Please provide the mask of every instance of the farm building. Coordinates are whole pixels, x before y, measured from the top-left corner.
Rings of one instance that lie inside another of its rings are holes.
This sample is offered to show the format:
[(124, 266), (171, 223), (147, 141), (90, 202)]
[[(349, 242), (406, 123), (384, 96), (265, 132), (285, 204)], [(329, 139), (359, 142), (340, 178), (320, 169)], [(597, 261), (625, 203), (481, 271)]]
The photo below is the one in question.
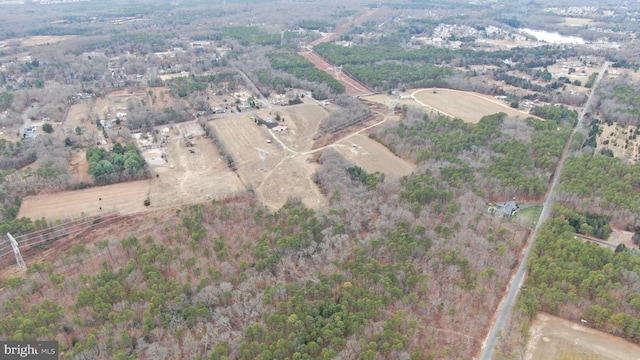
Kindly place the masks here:
[(279, 130), (275, 130), (277, 131), (282, 131), (287, 129), (286, 125), (279, 125), (278, 122), (272, 121), (274, 120), (270, 117), (268, 116), (263, 119), (259, 118), (259, 117), (253, 120), (258, 122), (258, 124), (263, 125), (270, 129), (276, 129), (274, 128), (284, 127), (284, 129)]
[(277, 131), (279, 132), (287, 130), (289, 128), (285, 125), (279, 125), (272, 128), (273, 131)]

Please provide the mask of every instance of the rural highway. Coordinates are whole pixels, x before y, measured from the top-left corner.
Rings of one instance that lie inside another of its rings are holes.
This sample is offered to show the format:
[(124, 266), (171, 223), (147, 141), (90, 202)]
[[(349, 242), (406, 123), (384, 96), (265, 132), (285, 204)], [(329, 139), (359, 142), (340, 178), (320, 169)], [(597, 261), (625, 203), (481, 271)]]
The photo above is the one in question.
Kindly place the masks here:
[(595, 82), (592, 87), (591, 91), (576, 125), (570, 135), (562, 155), (551, 186), (544, 202), (542, 211), (527, 246), (524, 251), (524, 255), (516, 272), (507, 286), (507, 293), (500, 304), (493, 324), (483, 344), (481, 351), (480, 360), (491, 360), (493, 356), (495, 346), (498, 338), (503, 329), (508, 316), (512, 309), (525, 277), (527, 263), (537, 235), (543, 223), (548, 219), (551, 209), (555, 192), (558, 186), (561, 173), (568, 155), (568, 150), (576, 131), (582, 127), (585, 116), (591, 107), (595, 91), (610, 64), (609, 62), (605, 62)]

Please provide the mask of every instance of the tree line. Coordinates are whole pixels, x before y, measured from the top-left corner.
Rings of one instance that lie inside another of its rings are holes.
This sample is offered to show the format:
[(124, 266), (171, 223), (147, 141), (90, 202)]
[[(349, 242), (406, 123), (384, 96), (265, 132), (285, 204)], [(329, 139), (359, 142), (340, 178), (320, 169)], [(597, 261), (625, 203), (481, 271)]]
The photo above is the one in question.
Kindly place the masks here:
[(284, 71), (292, 75), (296, 78), (312, 82), (324, 83), (336, 94), (344, 93), (345, 89), (341, 83), (323, 71), (317, 68), (310, 62), (300, 55), (292, 51), (273, 51), (266, 54), (271, 64), (274, 69)]
[(589, 326), (619, 336), (636, 343), (640, 342), (640, 277), (637, 270), (640, 265), (640, 257), (632, 255), (629, 251), (614, 252), (599, 245), (574, 238), (573, 233), (575, 229), (569, 221), (555, 218), (544, 224), (538, 235), (528, 267), (529, 273), (518, 301), (519, 309), (532, 320), (538, 311), (543, 311), (558, 315), (576, 322), (584, 318)]
[(86, 150), (86, 158), (88, 162), (88, 173), (93, 177), (96, 184), (103, 185), (127, 180), (144, 178), (144, 163), (135, 145), (130, 142), (124, 146), (116, 141), (109, 153), (104, 147), (91, 147)]

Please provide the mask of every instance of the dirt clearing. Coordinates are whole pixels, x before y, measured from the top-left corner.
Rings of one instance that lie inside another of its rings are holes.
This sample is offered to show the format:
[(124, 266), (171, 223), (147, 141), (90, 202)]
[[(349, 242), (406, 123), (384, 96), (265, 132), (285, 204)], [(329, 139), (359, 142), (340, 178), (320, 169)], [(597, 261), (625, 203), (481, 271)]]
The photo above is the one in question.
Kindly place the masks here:
[(412, 98), (408, 97), (402, 98), (396, 95), (391, 95), (385, 94), (379, 93), (381, 94), (377, 94), (361, 97), (361, 99), (372, 102), (376, 103), (383, 104), (389, 109), (393, 109), (397, 106), (401, 107), (402, 105), (413, 106), (420, 106)]
[(168, 133), (169, 138), (166, 146), (156, 146), (143, 152), (146, 162), (150, 155), (155, 165), (151, 166), (151, 177), (149, 195), (151, 203), (151, 208), (160, 208), (207, 201), (246, 190), (237, 175), (230, 170), (225, 161), (221, 160), (219, 152), (210, 139), (203, 136), (201, 127), (195, 122), (175, 125)]
[(510, 107), (505, 103), (498, 100), (490, 96), (476, 93), (447, 89), (437, 89), (435, 94), (431, 89), (417, 89), (419, 90), (407, 91), (414, 97), (416, 105), (421, 105), (452, 117), (456, 117), (462, 119), (467, 122), (476, 123), (484, 116), (503, 112), (510, 116), (525, 118), (534, 116), (524, 112), (519, 111)]
[(129, 100), (135, 100), (137, 101), (148, 100), (148, 96), (146, 92), (142, 91), (122, 90), (109, 93), (106, 97), (100, 97), (95, 99), (95, 102), (91, 111), (91, 115), (95, 115), (101, 119), (106, 119), (110, 120), (115, 119), (117, 112), (127, 113), (128, 109), (128, 104)]
[(640, 159), (639, 148), (638, 142), (635, 138), (638, 128), (630, 125), (628, 126), (615, 123), (611, 124), (603, 123), (599, 125), (601, 130), (597, 137), (597, 142), (595, 152), (597, 155), (604, 149), (608, 149), (613, 152), (613, 156), (627, 160), (634, 164)]
[(18, 39), (21, 41), (21, 46), (35, 46), (42, 45), (53, 44), (69, 39), (76, 37), (75, 35), (66, 35), (62, 36), (34, 36), (22, 39)]
[(590, 328), (544, 313), (539, 313), (531, 328), (531, 339), (527, 347), (525, 360), (547, 359), (551, 360), (572, 359), (632, 360), (640, 360), (640, 346), (603, 332), (596, 331)]
[(628, 248), (638, 248), (638, 245), (634, 245), (632, 238), (634, 234), (633, 232), (620, 230), (614, 228), (609, 237), (606, 241), (615, 245), (624, 244)]
[(299, 54), (314, 64), (316, 68), (325, 72), (337, 80), (344, 85), (346, 94), (351, 95), (359, 95), (368, 94), (372, 92), (362, 83), (356, 79), (340, 71), (336, 71), (333, 65), (316, 53), (312, 51), (308, 52), (300, 52)]
[(408, 175), (415, 169), (416, 165), (397, 157), (381, 144), (361, 134), (343, 140), (334, 146), (345, 158), (361, 167), (369, 173), (379, 172), (391, 176), (398, 177)]
[(90, 119), (91, 105), (87, 102), (83, 102), (72, 105), (69, 110), (67, 116), (62, 125), (62, 127), (65, 136), (68, 136), (75, 132), (76, 128), (80, 127), (81, 132), (86, 132), (90, 128), (95, 128), (95, 123), (92, 123)]
[(317, 104), (304, 104), (273, 110), (257, 111), (257, 116), (263, 119), (269, 117), (273, 118), (277, 115), (285, 119), (280, 125), (286, 125), (287, 129), (280, 132), (270, 130), (265, 126), (257, 126), (252, 119), (252, 115), (244, 113), (228, 116), (211, 121), (207, 124), (216, 134), (233, 160), (243, 184), (255, 190), (260, 201), (265, 205), (275, 209), (281, 207), (288, 198), (299, 198), (307, 206), (316, 208), (324, 204), (325, 200), (311, 180), (317, 166), (312, 160), (313, 154), (309, 153), (313, 142), (312, 137), (316, 133), (321, 120), (327, 115), (326, 111)]
[[(78, 218), (84, 215), (96, 215), (101, 212), (116, 212), (120, 214), (129, 214), (208, 201), (241, 192), (245, 190), (237, 175), (228, 168), (225, 162), (221, 160), (217, 149), (207, 137), (192, 137), (193, 146), (188, 146), (183, 135), (188, 131), (194, 132), (199, 126), (194, 123), (178, 125), (170, 134), (169, 140), (165, 146), (154, 145), (141, 152), (149, 164), (150, 179), (50, 194), (24, 197), (19, 215), (38, 219), (44, 217), (49, 220)], [(86, 180), (86, 161), (84, 161), (84, 150), (73, 156), (72, 165), (75, 164), (74, 172), (75, 177)], [(152, 203), (149, 207), (144, 207), (144, 201), (148, 197)]]
[(147, 195), (150, 183), (146, 180), (138, 181), (104, 186), (72, 191), (65, 191), (56, 193), (25, 197), (22, 202), (18, 217), (24, 216), (33, 219), (39, 219), (43, 217), (49, 220), (78, 218), (84, 215), (97, 215), (102, 212), (116, 212), (120, 214), (130, 214), (140, 212), (145, 210), (143, 202)]
[(593, 26), (593, 20), (588, 18), (582, 18), (566, 17), (562, 20), (564, 20), (564, 25), (567, 26), (572, 27), (576, 27)]

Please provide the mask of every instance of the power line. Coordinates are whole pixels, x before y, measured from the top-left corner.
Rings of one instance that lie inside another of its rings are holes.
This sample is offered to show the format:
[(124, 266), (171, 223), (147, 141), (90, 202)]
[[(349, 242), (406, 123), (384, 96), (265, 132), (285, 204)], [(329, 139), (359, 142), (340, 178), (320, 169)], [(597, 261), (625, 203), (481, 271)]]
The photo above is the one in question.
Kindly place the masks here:
[(16, 262), (19, 268), (21, 268), (21, 269), (26, 267), (26, 265), (20, 253), (19, 249), (18, 244), (14, 238), (13, 238), (9, 232), (6, 233), (8, 234), (6, 234), (10, 241), (16, 258)]

